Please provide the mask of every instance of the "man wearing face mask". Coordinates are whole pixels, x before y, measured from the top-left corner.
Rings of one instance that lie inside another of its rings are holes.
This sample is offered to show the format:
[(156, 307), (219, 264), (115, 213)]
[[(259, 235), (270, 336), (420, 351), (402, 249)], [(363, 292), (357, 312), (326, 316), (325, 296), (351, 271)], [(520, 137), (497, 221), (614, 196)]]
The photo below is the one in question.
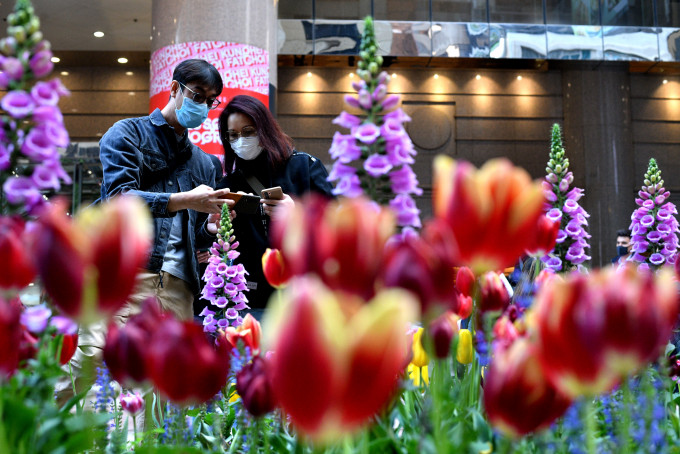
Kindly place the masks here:
[(225, 108), (219, 119), (220, 133), (225, 152), (225, 176), (217, 187), (228, 187), (235, 192), (240, 191), (260, 195), (263, 188), (282, 187), (283, 199), (262, 199), (262, 210), (255, 214), (238, 213), (233, 224), (241, 255), (235, 261), (243, 264), (248, 273), (247, 282), (249, 290), (245, 295), (256, 319), (260, 316), (273, 290), (263, 276), (261, 258), (267, 247), (270, 247), (268, 224), (271, 216), (276, 216), (277, 211), (288, 205), (294, 205), (293, 197), (299, 197), (309, 192), (314, 192), (332, 198), (332, 186), (327, 180), (327, 172), (322, 162), (311, 155), (294, 150), (292, 139), (284, 133), (266, 106), (255, 98), (243, 95), (234, 97)]
[(627, 260), (630, 255), (631, 249), (631, 231), (626, 229), (621, 229), (617, 231), (616, 248), (617, 246), (617, 256), (612, 259), (612, 263), (617, 264), (623, 263)]

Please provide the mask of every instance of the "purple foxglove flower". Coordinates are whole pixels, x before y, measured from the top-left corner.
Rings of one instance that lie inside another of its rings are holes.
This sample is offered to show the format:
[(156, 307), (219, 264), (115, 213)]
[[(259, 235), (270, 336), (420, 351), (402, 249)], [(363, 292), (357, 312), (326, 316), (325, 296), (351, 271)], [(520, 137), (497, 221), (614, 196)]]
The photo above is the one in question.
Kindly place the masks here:
[(239, 316), (234, 320), (232, 321), (231, 326), (233, 326), (237, 327), (242, 325), (243, 323), (243, 318), (240, 316)]
[(48, 324), (49, 319), (52, 314), (51, 310), (43, 304), (25, 308), (21, 315), (20, 322), (29, 331), (35, 334), (41, 333), (44, 331)]
[(386, 84), (389, 80), (389, 76), (387, 72), (385, 71), (381, 71), (377, 78), (378, 84)]
[(386, 174), (392, 169), (392, 165), (390, 163), (388, 159), (385, 155), (374, 154), (369, 156), (364, 163), (364, 168), (368, 174), (374, 177), (378, 177)]
[(655, 203), (653, 200), (649, 199), (644, 201), (642, 206), (648, 210), (655, 208)]
[(562, 262), (560, 258), (555, 256), (544, 256), (542, 259), (546, 266), (553, 270), (557, 272), (562, 270)]
[(364, 123), (353, 130), (353, 136), (358, 140), (366, 144), (373, 144), (380, 135), (380, 130), (375, 124), (371, 123)]
[(653, 225), (654, 223), (654, 217), (650, 215), (645, 215), (640, 219), (640, 223), (643, 227), (647, 228)]
[(566, 192), (569, 187), (569, 184), (567, 180), (566, 179), (562, 179), (559, 184), (559, 190), (562, 192)]
[[(237, 304), (237, 306), (241, 305), (242, 304), (246, 304), (248, 301), (247, 297), (242, 293), (238, 293), (233, 299), (232, 301)], [(242, 309), (238, 307), (234, 307), (238, 310)]]
[(43, 161), (43, 166), (47, 168), (52, 172), (62, 181), (67, 184), (71, 184), (71, 179), (69, 175), (65, 171), (61, 165), (60, 159), (56, 158), (51, 158)]
[(6, 73), (2, 72), (0, 72), (0, 89), (5, 90), (8, 88), (10, 82), (10, 78), (9, 77)]
[(31, 178), (35, 186), (39, 189), (49, 189), (60, 190), (60, 184), (59, 180), (57, 176), (51, 169), (43, 165), (39, 165), (34, 168)]
[(76, 322), (69, 318), (61, 315), (56, 315), (50, 319), (49, 325), (55, 328), (58, 334), (69, 335), (74, 334), (78, 332), (78, 326)]
[(548, 211), (547, 210), (546, 216), (547, 218), (554, 222), (561, 221), (563, 215), (561, 210), (558, 208), (553, 208)]
[(70, 95), (70, 91), (65, 87), (59, 78), (56, 78), (49, 81), (51, 85), (53, 90), (56, 91), (59, 96), (68, 96)]
[(398, 194), (394, 199), (390, 201), (390, 207), (395, 212), (398, 226), (409, 226), (419, 228), (422, 226), (420, 218), (420, 211), (417, 207), (414, 200), (408, 194)]
[(568, 237), (568, 236), (564, 229), (560, 229), (557, 236), (556, 243), (560, 244), (564, 242)]
[(639, 197), (643, 199), (648, 199), (652, 196), (646, 192), (642, 190), (641, 189), (638, 193)]
[(391, 120), (395, 120), (401, 123), (407, 122), (411, 122), (411, 117), (410, 117), (400, 108), (388, 113), (383, 116), (384, 121)]
[(381, 102), (385, 97), (387, 93), (387, 88), (385, 84), (383, 83), (379, 83), (376, 88), (372, 94), (372, 99), (377, 102)]
[(558, 182), (559, 181), (559, 177), (555, 174), (553, 173), (549, 173), (546, 178), (547, 182), (551, 183), (550, 188), (552, 188), (552, 184), (554, 184)]
[(225, 283), (224, 279), (223, 278), (219, 276), (214, 276), (208, 283), (209, 286), (215, 289), (218, 289), (223, 287)]
[(56, 106), (59, 101), (59, 97), (56, 91), (53, 89), (51, 84), (47, 82), (37, 82), (31, 90), (31, 95), (34, 101), (37, 106)]
[(228, 305), (229, 301), (226, 297), (222, 296), (221, 296), (217, 298), (211, 303), (215, 306), (219, 308), (224, 308)]
[(237, 316), (238, 318), (238, 311), (237, 311), (232, 307), (227, 310), (225, 316), (229, 319), (235, 319)]
[(348, 106), (356, 108), (361, 108), (361, 106), (357, 97), (350, 95), (345, 95), (344, 97), (344, 101)]
[[(242, 310), (249, 308), (246, 303), (245, 301), (240, 301), (235, 304), (234, 309), (239, 311)], [(237, 297), (242, 294), (240, 293)], [(236, 297), (235, 298), (236, 300)]]
[(411, 167), (407, 165), (403, 165), (402, 168), (394, 171), (389, 174), (392, 191), (396, 194), (409, 194), (422, 195), (422, 189), (418, 187), (418, 181), (416, 176)]
[(32, 113), (35, 106), (35, 103), (30, 95), (24, 91), (18, 90), (12, 90), (5, 95), (0, 102), (0, 107), (13, 117), (19, 119), (23, 118)]
[(649, 257), (649, 261), (653, 264), (658, 266), (659, 265), (663, 264), (665, 260), (665, 258), (662, 254), (658, 253), (654, 253)]
[(381, 106), (383, 110), (390, 110), (397, 106), (398, 105), (400, 101), (400, 97), (397, 95), (389, 95), (381, 102)]
[(237, 276), (238, 275), (238, 271), (236, 266), (228, 266), (224, 274), (228, 279), (231, 279)]
[(239, 257), (240, 253), (239, 252), (234, 250), (230, 250), (227, 254), (227, 257), (231, 260), (233, 260)]
[(329, 153), (332, 159), (333, 159), (346, 164), (360, 158), (361, 154), (361, 149), (357, 146), (355, 137), (352, 135), (344, 135), (338, 132), (335, 132)]
[(2, 66), (3, 70), (11, 80), (16, 81), (20, 81), (22, 77), (24, 72), (22, 63), (19, 59), (12, 57), (8, 57), (3, 61)]
[(361, 108), (368, 110), (372, 108), (373, 103), (371, 98), (371, 94), (365, 89), (361, 89), (358, 93), (358, 101)]
[(398, 139), (404, 136), (408, 137), (401, 123), (395, 120), (391, 120), (387, 119), (380, 128), (380, 132), (386, 141), (393, 141)]
[(646, 235), (633, 235), (631, 238), (632, 241), (640, 242), (641, 241), (646, 241), (647, 238)]
[(666, 193), (660, 195), (655, 198), (654, 200), (657, 205), (661, 205), (667, 199), (670, 194), (671, 193), (666, 192)]
[(12, 144), (0, 143), (0, 172), (9, 168), (10, 164), (11, 153), (12, 153), (14, 148)]
[(214, 316), (215, 314), (215, 312), (210, 310), (207, 306), (201, 311), (202, 312), (198, 315), (204, 317), (210, 316)]
[[(351, 85), (354, 90), (358, 92), (362, 89), (365, 89), (366, 87), (367, 86), (365, 81), (361, 80), (357, 81), (355, 81), (351, 83)], [(356, 107), (360, 107), (358, 105), (358, 103)]]
[(583, 195), (583, 189), (576, 187), (575, 187), (568, 193), (567, 194), (567, 199), (578, 201)]
[(393, 140), (386, 140), (386, 150), (388, 158), (391, 164), (395, 166), (403, 164), (411, 164), (415, 163), (414, 157), (416, 152), (408, 135), (405, 134)]
[(659, 224), (657, 227), (657, 231), (664, 236), (671, 234), (672, 230), (671, 226), (667, 224)]
[(569, 214), (573, 214), (577, 212), (580, 207), (578, 203), (572, 199), (567, 199), (564, 204), (563, 209), (564, 212)]
[(232, 282), (230, 282), (225, 284), (224, 289), (225, 293), (230, 294), (228, 295), (232, 297), (235, 296), (238, 291), (237, 286)]
[(340, 115), (333, 120), (332, 123), (348, 129), (356, 127), (361, 123), (361, 119), (358, 117), (350, 114), (344, 111), (342, 111)]
[(222, 331), (227, 329), (226, 328), (229, 326), (229, 321), (226, 319), (219, 319), (217, 323), (217, 328)]
[(203, 320), (203, 328), (204, 332), (212, 333), (216, 332), (217, 328), (217, 322), (212, 314), (206, 316)]
[(54, 144), (41, 128), (33, 128), (26, 137), (21, 147), (22, 153), (33, 160), (37, 162), (53, 159), (58, 159), (58, 154)]
[(49, 50), (45, 49), (38, 52), (29, 60), (29, 65), (36, 78), (41, 78), (45, 76), (51, 72), (53, 68), (53, 63), (51, 62), (52, 54)]
[(58, 107), (51, 105), (38, 105), (33, 112), (33, 118), (37, 123), (41, 123), (52, 122), (59, 124), (63, 124), (63, 116), (61, 112)]
[(350, 177), (356, 174), (356, 168), (343, 164), (339, 161), (336, 161), (333, 165), (328, 177), (328, 181), (336, 181), (341, 179)]
[(636, 242), (632, 245), (631, 250), (632, 251), (637, 253), (641, 253), (641, 254), (647, 251), (649, 247), (649, 242), (645, 241), (639, 241), (641, 242)]
[(578, 222), (574, 220), (572, 220), (567, 223), (565, 230), (568, 235), (573, 238), (581, 236), (584, 233), (583, 230)]
[(229, 268), (227, 264), (223, 262), (221, 262), (216, 266), (215, 271), (218, 274), (226, 274), (226, 273)]
[(340, 179), (336, 188), (332, 191), (334, 195), (341, 195), (347, 197), (357, 197), (362, 195), (363, 191), (361, 187), (359, 178), (356, 174)]
[(553, 203), (558, 201), (558, 196), (551, 190), (547, 191), (544, 191), (544, 193), (545, 197), (548, 202)]
[(24, 204), (28, 206), (32, 206), (38, 204), (43, 197), (31, 179), (26, 177), (14, 177), (9, 179), (4, 183), (3, 188), (7, 200), (10, 204), (17, 205)]
[(671, 219), (671, 214), (668, 210), (662, 209), (661, 209), (657, 212), (656, 218), (660, 221), (666, 221), (670, 219)]

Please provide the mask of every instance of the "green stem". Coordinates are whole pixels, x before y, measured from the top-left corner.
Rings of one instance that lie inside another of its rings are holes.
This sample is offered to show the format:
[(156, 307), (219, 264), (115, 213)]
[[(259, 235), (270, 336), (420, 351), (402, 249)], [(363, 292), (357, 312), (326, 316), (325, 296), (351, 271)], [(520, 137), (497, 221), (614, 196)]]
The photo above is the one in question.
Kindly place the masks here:
[[(74, 396), (77, 395), (76, 387), (75, 382), (74, 376), (72, 370), (71, 363), (70, 360), (68, 364), (69, 368), (69, 374), (72, 386), (73, 394)], [(81, 400), (76, 403), (76, 407), (77, 415), (81, 415), (83, 410), (83, 404)]]
[(594, 403), (592, 398), (588, 398), (585, 405), (584, 412), (585, 410), (584, 419), (585, 417), (586, 434), (587, 452), (590, 454), (594, 454), (597, 452), (596, 439), (597, 424), (596, 419), (596, 413)]
[(236, 431), (232, 438), (232, 440), (228, 453), (234, 453), (239, 445), (240, 436), (241, 432), (241, 427), (239, 426)]

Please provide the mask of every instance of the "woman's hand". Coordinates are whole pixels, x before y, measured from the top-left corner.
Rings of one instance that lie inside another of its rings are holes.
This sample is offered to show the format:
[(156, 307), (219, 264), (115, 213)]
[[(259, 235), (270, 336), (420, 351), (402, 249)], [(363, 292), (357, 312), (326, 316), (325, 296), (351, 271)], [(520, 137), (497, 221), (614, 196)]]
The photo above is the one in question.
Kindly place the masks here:
[(284, 193), (282, 199), (262, 199), (261, 202), (263, 206), (264, 213), (273, 218), (276, 217), (278, 212), (282, 210), (292, 209), (295, 205), (295, 203), (289, 195)]

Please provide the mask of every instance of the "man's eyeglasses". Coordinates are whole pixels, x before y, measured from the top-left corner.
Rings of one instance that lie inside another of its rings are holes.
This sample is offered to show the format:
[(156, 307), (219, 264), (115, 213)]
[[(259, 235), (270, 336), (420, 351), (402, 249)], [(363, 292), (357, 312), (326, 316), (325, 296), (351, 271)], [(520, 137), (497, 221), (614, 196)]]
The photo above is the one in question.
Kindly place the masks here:
[(227, 135), (229, 142), (232, 143), (236, 141), (241, 137), (247, 138), (257, 136), (257, 128), (250, 126), (245, 126), (240, 133), (233, 130), (228, 130)]
[(215, 109), (220, 105), (220, 101), (216, 99), (209, 99), (204, 95), (200, 93), (196, 92), (182, 83), (178, 81), (179, 85), (190, 91), (192, 94), (192, 99), (195, 103), (199, 104), (206, 103), (209, 109)]

